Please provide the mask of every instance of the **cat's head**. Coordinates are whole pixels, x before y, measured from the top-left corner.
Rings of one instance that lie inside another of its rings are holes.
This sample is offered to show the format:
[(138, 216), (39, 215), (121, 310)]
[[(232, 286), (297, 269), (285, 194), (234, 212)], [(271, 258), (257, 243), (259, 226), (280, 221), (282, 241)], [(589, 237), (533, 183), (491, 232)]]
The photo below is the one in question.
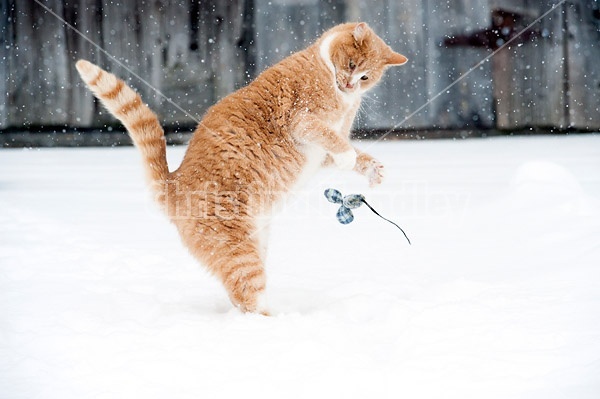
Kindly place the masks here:
[(386, 68), (390, 66), (406, 64), (407, 60), (405, 56), (395, 52), (365, 23), (342, 24), (331, 30), (329, 34), (334, 35), (329, 44), (329, 56), (334, 68), (336, 83), (339, 90), (346, 93), (361, 93), (373, 87), (381, 78)]

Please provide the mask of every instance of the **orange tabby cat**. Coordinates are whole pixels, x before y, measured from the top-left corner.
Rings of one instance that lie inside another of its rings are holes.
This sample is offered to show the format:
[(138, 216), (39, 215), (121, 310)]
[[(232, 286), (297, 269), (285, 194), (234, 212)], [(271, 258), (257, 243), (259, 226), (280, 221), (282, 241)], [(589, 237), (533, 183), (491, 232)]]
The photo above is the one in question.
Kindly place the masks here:
[(322, 166), (331, 163), (343, 169), (353, 169), (367, 177), (371, 185), (380, 184), (384, 167), (369, 155), (355, 150), (349, 140), (349, 133), (363, 93), (377, 83), (387, 66), (404, 64), (408, 59), (394, 52), (364, 23), (350, 23), (333, 27), (308, 48), (292, 55), (265, 71), (250, 84), (225, 98), (209, 109), (196, 129), (180, 167), (171, 173), (167, 166), (164, 134), (156, 115), (144, 104), (139, 96), (115, 76), (84, 60), (77, 61), (76, 66), (82, 78), (110, 112), (124, 124), (136, 146), (141, 150), (148, 179), (161, 205), (177, 227), (183, 241), (194, 256), (222, 281), (233, 304), (246, 312), (268, 313), (263, 298), (266, 283), (264, 267), (269, 216), (275, 205)]

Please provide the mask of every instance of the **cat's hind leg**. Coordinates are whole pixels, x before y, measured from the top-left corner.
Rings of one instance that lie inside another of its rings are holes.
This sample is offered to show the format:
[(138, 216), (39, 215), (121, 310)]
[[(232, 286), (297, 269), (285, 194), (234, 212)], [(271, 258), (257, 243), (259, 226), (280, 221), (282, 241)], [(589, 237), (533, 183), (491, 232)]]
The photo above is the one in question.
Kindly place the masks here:
[(243, 223), (234, 223), (227, 226), (223, 225), (219, 226), (218, 230), (199, 226), (195, 228), (197, 232), (192, 240), (185, 240), (191, 251), (213, 274), (219, 278), (227, 291), (231, 302), (237, 307), (244, 312), (260, 313), (265, 315), (269, 314), (264, 299), (264, 294), (266, 282), (262, 249), (253, 228)]
[(268, 315), (268, 311), (264, 302), (264, 298), (266, 278), (263, 261), (262, 251), (256, 240), (247, 237), (246, 241), (230, 246), (225, 252), (224, 257), (217, 266), (219, 270), (217, 274), (225, 287), (233, 304), (245, 312), (252, 312)]

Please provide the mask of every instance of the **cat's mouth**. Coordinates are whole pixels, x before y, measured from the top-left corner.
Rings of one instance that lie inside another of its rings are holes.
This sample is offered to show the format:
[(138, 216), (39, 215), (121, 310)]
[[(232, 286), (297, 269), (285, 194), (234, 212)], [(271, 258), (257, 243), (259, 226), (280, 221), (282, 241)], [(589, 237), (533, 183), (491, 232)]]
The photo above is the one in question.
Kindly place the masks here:
[(337, 86), (340, 91), (346, 93), (351, 93), (355, 91), (360, 86), (358, 82), (352, 83), (352, 75), (346, 75), (342, 73), (339, 73), (337, 69), (335, 69), (336, 81)]
[(337, 84), (339, 90), (347, 93), (355, 91), (358, 86), (358, 84), (353, 84), (349, 82), (341, 81), (343, 82), (338, 81)]

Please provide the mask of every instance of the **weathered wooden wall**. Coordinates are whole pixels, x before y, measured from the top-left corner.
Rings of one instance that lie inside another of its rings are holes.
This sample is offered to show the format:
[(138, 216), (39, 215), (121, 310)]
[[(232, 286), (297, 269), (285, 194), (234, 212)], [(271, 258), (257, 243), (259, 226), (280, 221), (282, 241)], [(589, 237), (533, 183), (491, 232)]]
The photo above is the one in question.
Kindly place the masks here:
[[(536, 40), (524, 41), (518, 40), (501, 50), (493, 59), (494, 95), (496, 99), (497, 125), (503, 128), (537, 126), (565, 128), (569, 126), (568, 112), (564, 82), (566, 65), (564, 51), (565, 40), (563, 6), (536, 24), (533, 29), (540, 34)], [(544, 0), (524, 8), (522, 2), (512, 1), (504, 3), (498, 1), (498, 6), (520, 14), (524, 19), (517, 25), (519, 30), (532, 22), (543, 12), (552, 6), (552, 2)]]
[[(537, 39), (523, 42), (517, 41), (499, 52), (493, 59), (493, 77), (497, 110), (497, 125), (505, 129), (525, 127), (547, 127), (597, 129), (600, 125), (600, 44), (600, 1), (570, 1), (563, 4), (560, 8), (543, 19), (533, 28), (538, 34)], [(528, 2), (514, 1), (497, 1), (497, 6), (520, 13), (525, 16), (524, 24), (529, 24), (555, 3), (551, 0)]]
[[(87, 58), (126, 78), (168, 125), (193, 125), (192, 118), (174, 107), (157, 90), (196, 118), (221, 97), (245, 84), (268, 66), (310, 43), (327, 28), (344, 21), (366, 20), (394, 49), (410, 58), (406, 66), (389, 70), (383, 83), (367, 96), (357, 127), (364, 129), (448, 129), (549, 127), (600, 130), (600, 2), (593, 0), (569, 0), (533, 27), (534, 31), (500, 51), (446, 91), (443, 90), (495, 50), (492, 14), (513, 13), (519, 17), (515, 29), (520, 29), (536, 19), (553, 5), (554, 0), (373, 0), (237, 0), (233, 1), (149, 0), (43, 0), (44, 4), (60, 17), (83, 33), (89, 42), (32, 0), (0, 0), (0, 125), (0, 129), (51, 127), (100, 127), (116, 122), (101, 110), (80, 82), (73, 65), (77, 58)], [(439, 96), (409, 119), (404, 119), (441, 92)], [(128, 68), (120, 67), (108, 54), (124, 63)], [(143, 78), (146, 84), (134, 76), (133, 72)]]
[(576, 2), (565, 8), (566, 21), (568, 37), (565, 51), (568, 59), (568, 68), (567, 81), (568, 91), (567, 95), (569, 118), (568, 125), (573, 126), (590, 126), (594, 128), (600, 127), (600, 0)]
[[(79, 126), (102, 126), (107, 123), (114, 123), (114, 119), (103, 112), (79, 79), (73, 63), (79, 58), (86, 58), (125, 78), (159, 114), (166, 124), (193, 124), (193, 120), (166, 100), (166, 96), (197, 119), (210, 104), (246, 83), (254, 74), (247, 61), (252, 33), (247, 31), (252, 23), (248, 18), (247, 1), (216, 1), (204, 2), (181, 0), (45, 0), (44, 4), (60, 17), (84, 34), (88, 41), (33, 1), (0, 0), (0, 8), (7, 10), (0, 38), (4, 44), (0, 50), (1, 71), (6, 70), (6, 89), (2, 91), (4, 105), (0, 127)], [(127, 70), (111, 59), (108, 54), (127, 66)], [(132, 72), (143, 78), (145, 83), (134, 77)]]

